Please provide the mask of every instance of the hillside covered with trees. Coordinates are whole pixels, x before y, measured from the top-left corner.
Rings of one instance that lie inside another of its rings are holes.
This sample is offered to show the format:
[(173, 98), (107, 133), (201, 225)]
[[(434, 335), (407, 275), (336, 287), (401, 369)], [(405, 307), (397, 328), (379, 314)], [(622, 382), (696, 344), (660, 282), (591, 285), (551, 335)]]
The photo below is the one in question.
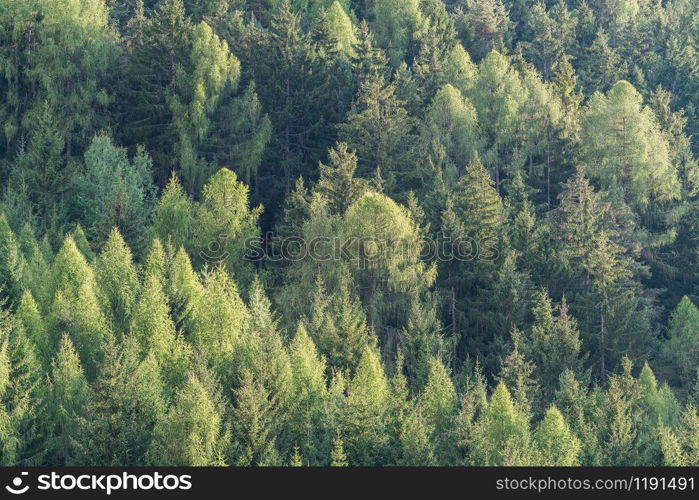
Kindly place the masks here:
[(334, 465), (699, 465), (699, 4), (698, 0), (3, 0), (0, 4), (0, 465)]

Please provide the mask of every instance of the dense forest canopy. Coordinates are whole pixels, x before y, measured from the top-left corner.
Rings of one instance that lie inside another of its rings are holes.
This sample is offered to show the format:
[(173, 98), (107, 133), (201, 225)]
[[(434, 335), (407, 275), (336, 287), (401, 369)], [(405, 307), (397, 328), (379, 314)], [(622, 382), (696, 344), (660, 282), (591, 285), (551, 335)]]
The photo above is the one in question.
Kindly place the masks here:
[(3, 0), (0, 8), (0, 465), (699, 465), (699, 44), (699, 1), (688, 0)]

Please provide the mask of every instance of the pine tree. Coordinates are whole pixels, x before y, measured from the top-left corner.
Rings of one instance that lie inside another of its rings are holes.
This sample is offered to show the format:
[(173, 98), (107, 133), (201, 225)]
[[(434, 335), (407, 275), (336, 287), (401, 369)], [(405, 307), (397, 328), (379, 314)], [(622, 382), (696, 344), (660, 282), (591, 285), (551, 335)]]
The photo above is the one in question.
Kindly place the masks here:
[(353, 178), (357, 167), (357, 156), (353, 153), (349, 152), (345, 143), (339, 143), (336, 148), (329, 149), (329, 165), (319, 164), (320, 179), (315, 189), (329, 200), (328, 205), (332, 211), (340, 215), (344, 214), (349, 206), (357, 200), (368, 188), (366, 180)]
[(349, 464), (345, 455), (343, 442), (341, 437), (336, 436), (333, 441), (333, 447), (331, 452), (330, 461), (330, 466), (335, 467), (347, 467)]
[(198, 276), (192, 267), (189, 257), (183, 247), (181, 246), (169, 264), (168, 281), (165, 288), (173, 320), (177, 329), (190, 337), (196, 329), (196, 323), (198, 319), (200, 304), (203, 296), (204, 290)]
[(354, 377), (349, 384), (347, 399), (342, 422), (343, 432), (348, 459), (351, 464), (357, 466), (367, 466), (380, 464), (388, 452), (386, 448), (390, 437), (387, 435), (389, 402), (389, 385), (378, 354), (375, 348), (367, 346), (362, 355)]
[(699, 362), (699, 311), (689, 298), (684, 296), (671, 315), (668, 325), (668, 337), (661, 347), (661, 356), (667, 368), (672, 381), (679, 387), (685, 390), (689, 389), (696, 375), (696, 367)]
[(457, 43), (447, 56), (443, 65), (443, 76), (446, 82), (459, 90), (464, 96), (468, 95), (474, 84), (476, 78), (477, 68), (471, 59), (469, 54), (460, 43)]
[(25, 291), (15, 312), (15, 319), (19, 325), (23, 328), (31, 342), (34, 346), (37, 357), (45, 368), (49, 367), (54, 354), (54, 341), (43, 317), (33, 296), (30, 291)]
[[(339, 126), (341, 139), (356, 153), (358, 161), (358, 174), (362, 177), (368, 177), (380, 168), (383, 175), (388, 176), (389, 189), (410, 188), (409, 180), (401, 178), (409, 174), (405, 165), (409, 163), (409, 146), (414, 123), (404, 106), (404, 102), (397, 98), (395, 84), (387, 84), (381, 76), (375, 76), (363, 82), (354, 108), (345, 121)], [(400, 186), (395, 184), (401, 182)]]
[(82, 366), (75, 350), (68, 336), (63, 336), (56, 357), (52, 363), (47, 395), (48, 411), (48, 417), (52, 430), (48, 441), (49, 445), (49, 462), (62, 465), (79, 462), (80, 460), (78, 443), (81, 439), (80, 419), (86, 417), (87, 404), (90, 398), (90, 387), (85, 377)]
[(592, 94), (596, 91), (605, 92), (609, 89), (619, 80), (624, 77), (627, 70), (624, 62), (616, 50), (612, 47), (610, 47), (608, 34), (601, 28), (597, 33), (591, 45), (582, 53), (584, 57), (578, 69), (580, 80), (582, 86), (588, 94)]
[(200, 251), (198, 255), (194, 255), (195, 262), (213, 264), (224, 263), (228, 271), (232, 273), (238, 282), (246, 285), (251, 278), (251, 270), (244, 257), (250, 246), (259, 236), (257, 222), (262, 210), (261, 206), (250, 210), (248, 200), (248, 188), (237, 180), (235, 173), (227, 169), (221, 169), (209, 179), (202, 192), (202, 201), (197, 210), (195, 221), (197, 229), (195, 240)]
[(248, 332), (250, 321), (250, 314), (239, 294), (238, 287), (222, 266), (204, 273), (203, 280), (204, 290), (197, 309), (196, 320), (187, 340), (197, 352), (201, 353), (209, 360), (209, 364), (215, 371), (223, 377), (228, 375), (228, 365), (237, 346), (244, 342), (243, 337)]
[(309, 465), (323, 465), (327, 459), (331, 436), (326, 428), (327, 424), (325, 412), (327, 393), (325, 374), (326, 365), (324, 359), (318, 356), (316, 349), (303, 324), (300, 323), (289, 349), (292, 372), (292, 405), (289, 425), (291, 440), (296, 444), (296, 448), (302, 455)]
[(699, 416), (696, 409), (690, 404), (683, 413), (683, 419), (682, 424), (678, 432), (673, 432), (669, 427), (660, 427), (659, 431), (659, 435), (663, 456), (663, 464), (669, 466), (690, 466), (695, 467), (699, 461), (699, 442), (697, 442), (697, 429), (699, 429)]
[(531, 439), (527, 415), (515, 405), (505, 385), (500, 383), (492, 394), (487, 406), (476, 423), (473, 432), (470, 450), (470, 457), (474, 464), (490, 466), (520, 466), (532, 463)]
[(76, 246), (72, 238), (68, 235), (54, 260), (46, 286), (47, 297), (51, 300), (48, 319), (50, 331), (65, 331), (69, 333), (79, 355), (85, 364), (88, 379), (92, 379), (102, 356), (105, 339), (109, 336), (106, 319), (101, 310), (97, 293), (97, 285), (94, 272)]
[(25, 265), (25, 261), (15, 234), (10, 227), (8, 222), (4, 214), (0, 214), (0, 252), (2, 252), (0, 259), (0, 298), (13, 303), (20, 299), (23, 269)]
[(351, 296), (350, 292), (346, 286), (341, 286), (335, 294), (328, 294), (322, 281), (317, 279), (315, 293), (313, 294), (311, 314), (307, 321), (309, 333), (323, 356), (327, 358), (330, 366), (340, 369), (353, 371), (356, 366), (365, 347), (369, 341), (369, 331), (366, 321), (366, 316), (359, 302)]
[(641, 396), (637, 382), (631, 375), (632, 362), (626, 357), (623, 361), (623, 373), (609, 376), (607, 389), (596, 412), (595, 419), (599, 435), (599, 441), (602, 447), (601, 459), (602, 465), (615, 464), (633, 465), (636, 461), (639, 450), (637, 447), (639, 414), (634, 411), (634, 407)]
[(402, 419), (399, 438), (401, 447), (401, 457), (399, 461), (399, 465), (404, 466), (434, 466), (438, 464), (433, 448), (433, 444), (430, 439), (433, 430), (429, 425), (426, 419), (422, 415), (419, 409), (413, 409)]
[(147, 452), (154, 437), (154, 427), (166, 408), (163, 392), (164, 388), (159, 366), (153, 353), (141, 360), (141, 348), (134, 338), (127, 338), (120, 344), (111, 342), (105, 350), (105, 361), (92, 388), (92, 396), (89, 401), (85, 418), (79, 420), (80, 430), (79, 448), (71, 464), (106, 464), (114, 466), (143, 466), (147, 464)]
[(670, 162), (668, 140), (661, 132), (656, 118), (651, 109), (644, 106), (642, 97), (631, 84), (625, 81), (615, 83), (606, 95), (596, 94), (590, 101), (581, 123), (581, 158), (589, 175), (601, 182), (603, 188), (609, 188), (615, 181), (621, 181), (626, 192), (626, 198), (634, 208), (643, 209), (652, 201), (667, 201), (678, 197), (680, 188), (675, 166)]
[(492, 50), (502, 50), (507, 44), (511, 23), (506, 8), (501, 0), (466, 0), (466, 9), (463, 20), (467, 31), (467, 40), (466, 47), (476, 60), (480, 60)]
[(431, 431), (428, 435), (429, 440), (432, 444), (438, 463), (443, 464), (453, 464), (456, 459), (456, 441), (452, 433), (453, 421), (457, 411), (457, 398), (456, 391), (446, 368), (439, 359), (433, 358), (430, 362), (428, 379), (423, 391), (419, 396), (418, 404), (427, 425)]
[(521, 347), (522, 343), (522, 333), (515, 328), (511, 333), (513, 347), (509, 355), (502, 361), (500, 373), (497, 378), (499, 382), (512, 388), (513, 398), (515, 402), (522, 410), (531, 408), (533, 406), (538, 407), (540, 395), (540, 390), (537, 381), (533, 376), (537, 367), (522, 351)]
[(448, 83), (438, 90), (426, 112), (426, 120), (421, 129), (420, 134), (427, 150), (434, 149), (433, 162), (439, 164), (439, 158), (441, 154), (447, 155), (442, 168), (444, 181), (450, 183), (454, 181), (462, 170), (463, 164), (469, 164), (476, 156), (480, 144), (477, 113), (470, 101), (462, 97), (460, 91)]
[(534, 440), (539, 449), (541, 465), (550, 466), (573, 466), (578, 465), (578, 457), (581, 447), (581, 443), (568, 427), (562, 415), (555, 406), (551, 406), (547, 411), (542, 421), (534, 434)]
[(194, 223), (193, 219), (194, 213), (193, 207), (191, 202), (184, 192), (177, 176), (173, 174), (163, 192), (154, 211), (152, 231), (159, 237), (162, 242), (170, 242), (176, 249), (191, 243), (190, 237)]
[(113, 229), (117, 228), (135, 251), (140, 252), (145, 245), (145, 234), (155, 199), (155, 190), (151, 176), (151, 160), (141, 147), (132, 160), (128, 159), (126, 149), (115, 147), (107, 136), (96, 136), (84, 156), (85, 166), (74, 179), (74, 202), (72, 208), (75, 218), (83, 223), (92, 244), (101, 249), (108, 239)]
[(177, 393), (173, 405), (158, 420), (153, 430), (153, 441), (148, 453), (151, 464), (166, 464), (174, 466), (210, 466), (223, 465), (224, 448), (227, 437), (225, 426), (216, 395), (211, 394), (211, 389), (204, 384), (194, 374), (190, 374), (185, 384)]
[(565, 300), (557, 307), (556, 317), (549, 297), (545, 290), (540, 290), (535, 297), (535, 304), (532, 310), (534, 318), (534, 323), (524, 343), (523, 349), (535, 367), (534, 375), (541, 385), (544, 402), (550, 403), (561, 376), (566, 369), (571, 370), (575, 373), (581, 373), (582, 366), (580, 354), (581, 348), (581, 342), (575, 319), (570, 317), (567, 304)]
[[(282, 342), (277, 318), (261, 282), (256, 277), (250, 287), (248, 306), (250, 313), (250, 331), (246, 340), (233, 351), (233, 356), (231, 380), (233, 385), (238, 415), (235, 420), (241, 423), (240, 428), (234, 428), (234, 462), (241, 465), (264, 464), (274, 465), (290, 453), (292, 444), (277, 438), (287, 428), (292, 401), (293, 376), (289, 354)], [(275, 449), (275, 441), (288, 448)]]
[(275, 445), (277, 426), (274, 421), (276, 413), (270, 392), (262, 383), (253, 379), (251, 372), (246, 371), (242, 376), (239, 388), (235, 392), (236, 403), (233, 412), (236, 424), (233, 434), (234, 464), (241, 466), (266, 466), (276, 465), (279, 460), (279, 455)]
[(153, 352), (159, 364), (163, 366), (167, 363), (174, 345), (176, 336), (175, 327), (170, 317), (166, 298), (161, 285), (154, 276), (148, 276), (143, 285), (139, 299), (135, 305), (129, 332), (140, 344), (143, 355)]
[(46, 395), (46, 382), (41, 364), (36, 355), (34, 346), (21, 325), (11, 329), (8, 334), (4, 332), (2, 342), (6, 344), (8, 376), (8, 382), (2, 398), (2, 405), (7, 413), (8, 434), (3, 438), (1, 458), (3, 465), (25, 466), (38, 465), (43, 463), (48, 450), (45, 407)]
[(357, 32), (357, 42), (354, 48), (355, 55), (352, 59), (355, 72), (361, 84), (381, 77), (385, 77), (386, 69), (388, 62), (383, 50), (377, 47), (375, 43), (373, 34), (366, 20), (363, 20), (358, 27)]
[(131, 319), (136, 299), (140, 285), (136, 269), (133, 263), (131, 251), (119, 232), (115, 227), (111, 233), (95, 265), (96, 280), (102, 297), (105, 302), (105, 315), (110, 318), (114, 331), (124, 332)]
[(434, 303), (424, 303), (415, 296), (412, 300), (407, 326), (402, 329), (401, 336), (400, 349), (403, 354), (405, 367), (409, 385), (414, 394), (420, 392), (427, 383), (430, 371), (434, 358), (440, 359), (446, 355), (448, 341), (444, 338), (443, 329), (437, 315), (437, 310)]
[(161, 241), (159, 238), (155, 237), (152, 241), (148, 252), (143, 263), (142, 274), (145, 277), (151, 275), (157, 278), (162, 283), (167, 283), (168, 261), (168, 257)]
[[(520, 120), (520, 112), (528, 100), (527, 90), (515, 68), (505, 56), (493, 51), (489, 53), (480, 63), (475, 81), (470, 91), (466, 96), (470, 99), (477, 112), (482, 132), (484, 144), (482, 151), (482, 159), (487, 168), (492, 172), (496, 189), (500, 193), (505, 175), (512, 173), (507, 170), (514, 170), (516, 164), (512, 157), (516, 150), (517, 141), (525, 134), (521, 129), (524, 125)], [(532, 127), (529, 122), (526, 127)]]
[(408, 50), (414, 31), (421, 21), (420, 5), (418, 0), (409, 0), (400, 3), (396, 3), (389, 0), (375, 0), (372, 4), (372, 13), (373, 17), (372, 30), (376, 35), (377, 45), (386, 50), (391, 63), (395, 68), (408, 54)]
[(77, 247), (81, 251), (88, 262), (91, 263), (94, 261), (95, 255), (93, 251), (85, 233), (81, 225), (77, 224), (72, 234), (73, 239)]

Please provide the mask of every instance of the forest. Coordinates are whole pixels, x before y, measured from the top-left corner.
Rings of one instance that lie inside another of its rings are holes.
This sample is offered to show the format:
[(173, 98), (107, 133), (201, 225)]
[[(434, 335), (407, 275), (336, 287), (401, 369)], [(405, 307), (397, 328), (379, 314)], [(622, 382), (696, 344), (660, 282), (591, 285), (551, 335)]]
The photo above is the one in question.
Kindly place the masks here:
[(698, 466), (699, 453), (699, 0), (1, 0), (0, 5), (0, 466)]

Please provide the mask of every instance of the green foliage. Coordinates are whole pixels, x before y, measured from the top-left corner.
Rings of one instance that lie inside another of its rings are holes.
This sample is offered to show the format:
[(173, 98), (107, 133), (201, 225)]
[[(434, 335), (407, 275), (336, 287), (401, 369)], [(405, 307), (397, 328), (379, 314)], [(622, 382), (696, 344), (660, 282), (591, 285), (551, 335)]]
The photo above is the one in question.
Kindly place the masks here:
[(223, 461), (223, 445), (226, 441), (225, 426), (215, 395), (211, 395), (211, 390), (192, 373), (184, 385), (177, 393), (173, 405), (158, 419), (153, 431), (153, 440), (148, 454), (152, 463), (180, 466), (203, 466), (226, 465)]
[(532, 464), (531, 437), (527, 415), (515, 405), (505, 385), (500, 383), (491, 396), (487, 406), (474, 426), (470, 454), (472, 459), (476, 464), (491, 466), (499, 465), (520, 466)]
[(263, 466), (698, 465), (697, 375), (699, 200), (699, 34), (694, 1), (384, 0), (8, 0), (0, 4), (0, 461), (4, 466)]
[(596, 94), (590, 101), (581, 123), (581, 155), (589, 176), (599, 180), (606, 189), (616, 182), (624, 182), (627, 191), (628, 201), (643, 209), (652, 200), (670, 200), (679, 196), (679, 184), (677, 179), (676, 166), (671, 163), (669, 155), (669, 148), (666, 138), (662, 135), (655, 116), (649, 108), (643, 106), (642, 97), (629, 82), (621, 81), (614, 85), (606, 95)]
[(556, 407), (552, 406), (547, 411), (542, 421), (534, 434), (534, 440), (539, 449), (541, 465), (550, 466), (571, 466), (578, 465), (578, 457), (581, 448), (581, 444), (579, 440), (571, 431), (568, 427), (563, 417)]
[(696, 367), (699, 361), (699, 311), (689, 298), (685, 296), (676, 307), (670, 318), (668, 328), (668, 338), (663, 344), (661, 350), (661, 356), (666, 365), (671, 378), (678, 386), (688, 390), (696, 375)]
[(84, 226), (87, 236), (94, 246), (101, 249), (106, 243), (113, 228), (118, 228), (133, 249), (140, 252), (145, 243), (145, 232), (150, 219), (155, 193), (151, 177), (151, 160), (142, 148), (138, 150), (132, 161), (128, 159), (126, 150), (114, 146), (107, 136), (96, 136), (84, 156), (85, 170), (75, 176), (74, 203), (75, 218)]
[(342, 421), (343, 437), (349, 462), (355, 466), (368, 466), (380, 464), (388, 453), (389, 437), (387, 433), (389, 425), (389, 385), (378, 354), (375, 348), (367, 346), (364, 351), (358, 365), (354, 376), (349, 384), (346, 404)]
[(51, 366), (51, 374), (47, 391), (48, 412), (53, 426), (49, 439), (49, 460), (53, 463), (64, 465), (79, 462), (80, 451), (78, 443), (81, 439), (80, 420), (85, 418), (88, 402), (91, 396), (90, 387), (85, 377), (82, 366), (69, 337), (65, 336), (61, 340), (57, 354)]

